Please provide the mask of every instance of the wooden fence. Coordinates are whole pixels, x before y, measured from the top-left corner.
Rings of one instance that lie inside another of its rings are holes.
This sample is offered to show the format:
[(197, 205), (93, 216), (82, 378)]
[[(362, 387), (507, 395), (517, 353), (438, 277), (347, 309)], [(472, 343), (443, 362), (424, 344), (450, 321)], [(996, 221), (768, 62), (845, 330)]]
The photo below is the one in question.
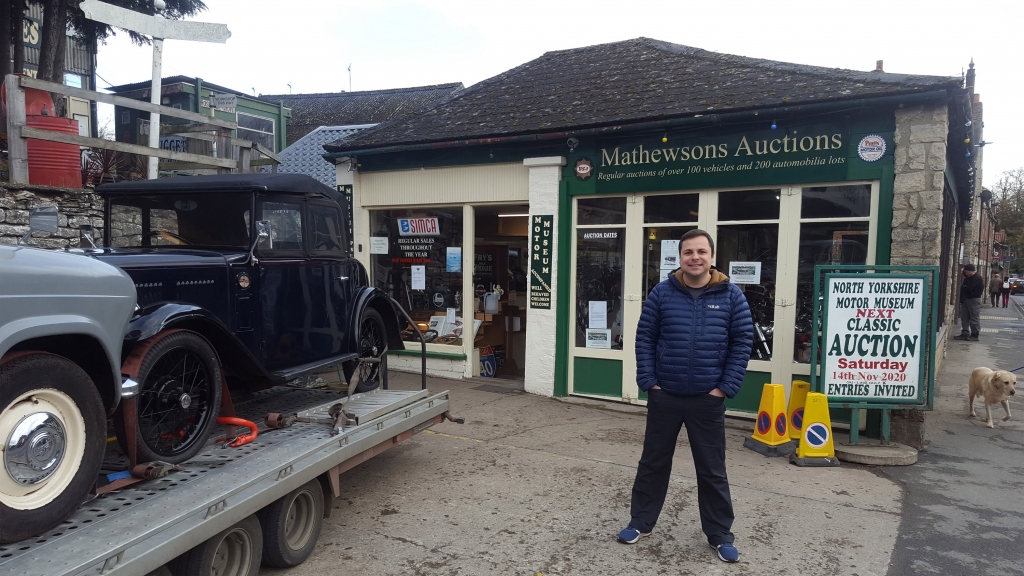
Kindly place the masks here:
[[(270, 164), (274, 172), (282, 160), (277, 154), (258, 143), (231, 137), (231, 131), (236, 130), (238, 123), (175, 108), (17, 75), (7, 75), (6, 80), (7, 126), (10, 182), (16, 184), (29, 184), (27, 138), (70, 144), (97, 149), (104, 149), (170, 160), (160, 165), (167, 169), (214, 168), (222, 173), (237, 172), (250, 172), (254, 166)], [(168, 134), (199, 140), (216, 142), (216, 157), (63, 133), (29, 127), (27, 123), (24, 88), (31, 88), (158, 114), (187, 120), (195, 124), (174, 126)]]

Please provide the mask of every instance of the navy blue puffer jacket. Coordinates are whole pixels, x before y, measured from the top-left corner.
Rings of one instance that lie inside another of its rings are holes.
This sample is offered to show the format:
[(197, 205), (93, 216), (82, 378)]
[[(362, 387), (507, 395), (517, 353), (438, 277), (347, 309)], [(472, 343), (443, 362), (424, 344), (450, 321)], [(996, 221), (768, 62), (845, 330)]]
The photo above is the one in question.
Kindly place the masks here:
[(713, 269), (710, 286), (695, 300), (680, 282), (681, 272), (677, 270), (652, 290), (645, 302), (638, 326), (636, 341), (637, 381), (640, 389), (646, 391), (656, 384), (668, 392), (679, 395), (703, 395), (718, 387), (730, 398), (735, 397), (742, 385), (751, 351), (753, 336), (752, 316), (745, 297), (739, 288), (730, 282), (726, 275)]

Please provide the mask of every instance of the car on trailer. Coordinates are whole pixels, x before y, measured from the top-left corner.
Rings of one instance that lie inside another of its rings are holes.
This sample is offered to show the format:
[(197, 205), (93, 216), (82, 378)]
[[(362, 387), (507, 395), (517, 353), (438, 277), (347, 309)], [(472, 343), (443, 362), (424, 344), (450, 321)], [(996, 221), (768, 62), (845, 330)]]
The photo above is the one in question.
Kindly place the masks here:
[(112, 266), (80, 256), (22, 246), (0, 246), (0, 435), (2, 463), (0, 470), (0, 544), (22, 540), (58, 525), (77, 509), (94, 485), (107, 445), (107, 418), (123, 399), (136, 392), (135, 382), (121, 379), (121, 344), (136, 303), (135, 285), (125, 273)]
[(96, 259), (125, 271), (134, 281), (140, 309), (129, 321), (122, 349), (122, 371), (139, 383), (139, 396), (122, 405), (114, 420), (118, 440), (133, 462), (163, 461), (173, 464), (186, 461), (204, 447), (222, 407), (230, 409), (230, 390), (254, 391), (279, 385), (336, 364), (342, 368), (346, 382), (353, 380), (357, 392), (375, 389), (386, 376), (386, 356), (388, 349), (404, 349), (397, 315), (385, 293), (369, 285), (366, 269), (352, 254), (349, 224), (351, 213), (341, 193), (307, 176), (298, 174), (234, 174), (169, 178), (101, 185), (96, 189), (105, 201), (105, 248), (85, 251)]

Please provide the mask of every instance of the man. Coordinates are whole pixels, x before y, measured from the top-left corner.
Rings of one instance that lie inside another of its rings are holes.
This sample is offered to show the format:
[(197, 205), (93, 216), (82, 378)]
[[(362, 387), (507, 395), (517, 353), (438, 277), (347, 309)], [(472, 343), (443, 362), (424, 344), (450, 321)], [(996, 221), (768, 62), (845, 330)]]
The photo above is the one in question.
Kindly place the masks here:
[(978, 341), (980, 332), (980, 315), (981, 299), (984, 289), (984, 281), (976, 272), (974, 264), (968, 264), (963, 267), (963, 280), (960, 291), (960, 309), (962, 330), (960, 335), (953, 337), (957, 340), (963, 340)]
[(999, 272), (993, 269), (991, 275), (989, 282), (990, 303), (990, 307), (997, 307), (1002, 283), (1002, 279)]
[(648, 410), (644, 446), (632, 492), (630, 524), (617, 535), (621, 542), (632, 544), (652, 531), (665, 502), (678, 433), (685, 424), (697, 477), (699, 511), (703, 532), (721, 560), (735, 563), (739, 558), (731, 528), (734, 517), (725, 464), (724, 400), (736, 396), (743, 381), (753, 342), (753, 328), (750, 310), (743, 294), (724, 274), (711, 268), (714, 261), (714, 245), (709, 233), (693, 229), (683, 235), (680, 245), (680, 267), (651, 291), (642, 311), (636, 338), (637, 380), (639, 388), (648, 393)]

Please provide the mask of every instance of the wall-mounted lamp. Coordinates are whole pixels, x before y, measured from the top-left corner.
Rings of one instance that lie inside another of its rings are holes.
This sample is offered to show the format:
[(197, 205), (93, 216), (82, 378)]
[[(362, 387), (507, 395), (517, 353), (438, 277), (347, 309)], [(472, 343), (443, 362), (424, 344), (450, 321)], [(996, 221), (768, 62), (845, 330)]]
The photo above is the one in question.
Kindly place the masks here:
[(574, 151), (579, 145), (579, 140), (575, 137), (569, 137), (567, 140), (567, 145), (569, 148), (570, 153)]

